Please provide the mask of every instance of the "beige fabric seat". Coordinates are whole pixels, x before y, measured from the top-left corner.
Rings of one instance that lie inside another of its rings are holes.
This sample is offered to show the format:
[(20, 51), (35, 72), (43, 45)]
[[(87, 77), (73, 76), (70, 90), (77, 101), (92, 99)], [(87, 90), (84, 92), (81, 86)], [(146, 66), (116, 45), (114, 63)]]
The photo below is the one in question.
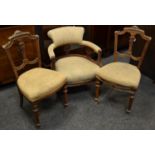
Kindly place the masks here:
[(141, 76), (141, 74), (138, 68), (137, 67), (127, 63), (119, 62), (115, 62), (108, 64), (104, 66), (100, 69), (98, 70), (96, 74), (97, 76), (98, 77), (108, 82), (112, 82), (112, 83), (133, 88), (137, 88), (139, 84)]
[[(148, 46), (151, 40), (151, 37), (146, 35), (144, 31), (136, 26), (131, 26), (133, 27), (126, 27), (121, 31), (115, 31), (114, 34), (114, 62), (104, 66), (97, 72), (96, 79), (97, 77), (96, 86), (96, 96), (95, 100), (98, 102), (99, 101), (100, 89), (100, 85), (102, 82), (108, 84), (114, 88), (129, 93), (129, 97), (128, 106), (126, 112), (131, 112), (132, 107), (133, 103), (136, 93), (137, 92), (141, 77), (140, 69), (144, 59), (144, 57), (148, 48)], [(121, 48), (119, 43), (121, 42), (121, 38), (125, 38), (128, 39), (128, 45), (125, 46), (129, 48), (124, 52), (120, 51)], [(136, 66), (127, 63), (119, 62), (119, 57), (123, 58), (127, 58), (135, 64)], [(140, 52), (136, 52), (135, 49), (139, 51)], [(137, 45), (137, 41), (138, 39), (138, 43)]]
[[(40, 36), (31, 34), (28, 32), (24, 32), (17, 30), (8, 38), (8, 41), (3, 47), (7, 55), (14, 73), (16, 80), (16, 81), (18, 88), (20, 100), (20, 106), (23, 107), (23, 99), (24, 97), (31, 103), (32, 109), (34, 115), (34, 119), (36, 127), (40, 127), (40, 119), (39, 104), (40, 100), (41, 100), (54, 94), (58, 92), (61, 88), (64, 89), (66, 82), (66, 77), (60, 73), (57, 72), (50, 69), (48, 69), (42, 68), (41, 56), (40, 51), (39, 41), (39, 37)], [(64, 101), (66, 101), (66, 96), (64, 96)], [(16, 56), (14, 59), (14, 54), (13, 55), (14, 52)], [(31, 57), (29, 54), (30, 52), (32, 55)]]
[[(87, 84), (90, 82), (94, 81), (94, 80), (96, 76), (96, 72), (102, 64), (102, 60), (101, 58), (102, 52), (101, 48), (92, 42), (83, 39), (84, 34), (85, 30), (84, 27), (78, 26), (65, 26), (57, 28), (51, 30), (47, 32), (48, 37), (53, 41), (49, 46), (48, 49), (48, 54), (51, 61), (51, 68), (65, 75), (67, 79), (66, 85), (64, 85), (63, 90), (65, 98), (65, 107), (69, 106), (68, 105), (68, 96), (67, 98), (68, 91), (68, 87), (73, 87)], [(68, 46), (67, 48), (63, 47), (67, 45)], [(56, 49), (60, 47), (63, 49), (58, 49)], [(57, 50), (57, 54), (55, 53), (56, 51)], [(76, 48), (73, 47), (76, 46)]]
[(25, 72), (21, 75), (19, 77), (17, 81), (18, 86), (26, 98), (32, 102), (38, 101), (39, 100), (49, 95), (50, 95), (55, 92), (59, 89), (64, 85), (66, 81), (66, 77), (60, 73), (48, 69), (40, 68), (35, 68), (30, 70), (26, 72)]
[(66, 57), (58, 60), (55, 65), (56, 66), (56, 70), (64, 74), (67, 78), (68, 85), (69, 84), (75, 84), (89, 81), (95, 78), (96, 74), (96, 72), (99, 68), (99, 66), (94, 63), (83, 57), (75, 56), (69, 56), (71, 57)]

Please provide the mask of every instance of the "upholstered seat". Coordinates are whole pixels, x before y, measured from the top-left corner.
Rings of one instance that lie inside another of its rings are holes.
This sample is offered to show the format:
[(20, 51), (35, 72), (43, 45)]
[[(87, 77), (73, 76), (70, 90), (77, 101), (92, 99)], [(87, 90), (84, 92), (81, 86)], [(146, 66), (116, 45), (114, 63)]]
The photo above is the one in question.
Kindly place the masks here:
[[(131, 27), (126, 27), (121, 31), (115, 31), (114, 34), (114, 62), (104, 66), (97, 72), (96, 77), (97, 81), (96, 82), (96, 97), (95, 99), (98, 103), (98, 98), (100, 94), (100, 86), (101, 82), (108, 84), (114, 88), (115, 88), (122, 91), (128, 92), (130, 96), (129, 95), (129, 100), (127, 110), (128, 114), (131, 110), (135, 95), (139, 85), (141, 77), (140, 68), (144, 59), (148, 46), (151, 40), (151, 37), (147, 36), (143, 30), (138, 28), (137, 26), (133, 26)], [(129, 42), (128, 48), (126, 52), (122, 52), (118, 47), (120, 40), (121, 36), (123, 37), (127, 37), (129, 40), (128, 44)], [(127, 63), (121, 62), (118, 61), (118, 57), (122, 57), (130, 58), (130, 61), (134, 63), (136, 66)], [(134, 50), (136, 46), (137, 37), (140, 42), (141, 42), (141, 46), (139, 48), (139, 54), (135, 51)]]
[(67, 78), (68, 85), (69, 84), (76, 84), (89, 81), (95, 78), (96, 74), (96, 72), (99, 68), (100, 67), (96, 64), (83, 57), (77, 56), (72, 56), (68, 57), (65, 57), (56, 61), (55, 67), (56, 65), (56, 70), (64, 74)]
[[(77, 26), (63, 26), (65, 27), (61, 27), (50, 30), (47, 34), (49, 38), (54, 42), (50, 44), (48, 48), (48, 53), (49, 57), (51, 60), (51, 68), (64, 74), (67, 78), (67, 83), (64, 87), (64, 94), (66, 98), (65, 106), (68, 106), (67, 100), (67, 92), (68, 94), (67, 88), (70, 87), (78, 86), (88, 84), (93, 81), (94, 81), (96, 74), (96, 72), (102, 64), (102, 58), (101, 60), (102, 51), (100, 47), (92, 42), (83, 39), (84, 33), (85, 31), (83, 27)], [(73, 48), (72, 47), (73, 44), (73, 47), (76, 45), (76, 48)], [(68, 46), (67, 48), (63, 47), (67, 45)], [(63, 49), (58, 49), (60, 47)]]
[(20, 76), (19, 77), (17, 81), (18, 86), (26, 98), (32, 102), (38, 101), (46, 96), (50, 95), (58, 90), (65, 84), (66, 80), (65, 76), (60, 73), (48, 69), (40, 68), (34, 68), (24, 73)]
[[(39, 40), (39, 36), (37, 35), (33, 35), (28, 32), (24, 32), (17, 30), (8, 38), (9, 41), (4, 45), (3, 46), (7, 55), (14, 73), (20, 97), (20, 106), (23, 107), (23, 97), (25, 97), (31, 104), (35, 122), (36, 127), (40, 127), (40, 119), (39, 114), (40, 116), (39, 107), (39, 102), (43, 99), (52, 95), (58, 92), (62, 87), (63, 90), (66, 85), (66, 77), (62, 74), (58, 72), (54, 71), (50, 69), (40, 68), (42, 67), (40, 51)], [(33, 55), (33, 59), (28, 57), (28, 53), (30, 50), (32, 55)], [(16, 52), (16, 57), (14, 58), (12, 54), (12, 53)], [(66, 96), (64, 96), (64, 101), (66, 101)]]
[(105, 80), (105, 81), (109, 82), (123, 86), (131, 87), (136, 89), (138, 86), (140, 81), (141, 75), (141, 74), (138, 68), (137, 67), (127, 63), (119, 62), (115, 62), (108, 64), (104, 66), (100, 69), (98, 70), (96, 74), (97, 76), (98, 77)]

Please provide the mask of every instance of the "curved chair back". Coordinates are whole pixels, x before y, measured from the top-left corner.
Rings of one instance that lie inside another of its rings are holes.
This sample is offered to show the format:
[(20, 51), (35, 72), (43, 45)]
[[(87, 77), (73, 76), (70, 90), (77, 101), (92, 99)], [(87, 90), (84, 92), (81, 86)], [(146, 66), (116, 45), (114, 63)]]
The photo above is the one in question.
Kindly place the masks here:
[(28, 32), (15, 31), (13, 35), (8, 38), (10, 40), (4, 45), (3, 46), (4, 50), (5, 50), (12, 67), (16, 78), (17, 80), (19, 76), (23, 71), (27, 70), (26, 67), (30, 68), (31, 65), (39, 67), (41, 67), (41, 60), (39, 44), (39, 36), (37, 35), (32, 35)]
[(48, 33), (47, 34), (50, 39), (52, 39), (55, 46), (56, 47), (57, 47), (69, 44), (80, 44), (82, 42), (84, 33), (84, 29), (83, 27), (67, 26), (65, 27), (55, 28), (55, 29), (48, 31)]
[[(114, 60), (116, 61), (118, 60), (118, 56), (129, 57), (131, 60), (139, 62), (137, 64), (137, 66), (139, 69), (144, 59), (144, 57), (146, 53), (148, 46), (152, 38), (146, 35), (145, 35), (144, 31), (136, 26), (132, 26), (134, 27), (126, 27), (121, 31), (115, 31), (115, 35), (114, 48)], [(123, 53), (120, 53), (118, 50), (118, 42), (119, 36), (127, 34), (128, 33), (130, 35), (129, 40), (129, 44), (127, 52)], [(136, 41), (136, 37), (139, 36), (140, 36), (140, 37), (144, 42), (144, 44), (139, 56), (135, 56), (133, 52), (133, 46)]]

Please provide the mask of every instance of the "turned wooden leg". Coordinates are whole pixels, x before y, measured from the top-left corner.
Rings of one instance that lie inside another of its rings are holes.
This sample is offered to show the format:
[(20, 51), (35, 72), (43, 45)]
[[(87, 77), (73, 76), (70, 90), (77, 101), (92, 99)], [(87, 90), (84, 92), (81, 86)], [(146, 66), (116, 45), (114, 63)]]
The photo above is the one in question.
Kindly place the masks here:
[(99, 80), (97, 78), (96, 80), (96, 91), (95, 100), (98, 104), (99, 102), (100, 89), (101, 84)]
[(128, 108), (127, 108), (126, 112), (129, 113), (131, 112), (132, 107), (135, 96), (135, 94), (131, 94), (129, 98)]
[(23, 107), (23, 96), (21, 92), (19, 93), (20, 97), (20, 107)]
[(64, 97), (64, 107), (67, 107), (68, 105), (68, 93), (67, 95), (68, 91), (67, 86), (66, 84), (63, 89)]
[(36, 127), (38, 127), (39, 129), (40, 125), (39, 112), (38, 103), (32, 103), (32, 110), (34, 114), (34, 118)]
[(20, 100), (20, 107), (23, 107), (23, 95), (20, 91), (19, 89), (18, 89)]

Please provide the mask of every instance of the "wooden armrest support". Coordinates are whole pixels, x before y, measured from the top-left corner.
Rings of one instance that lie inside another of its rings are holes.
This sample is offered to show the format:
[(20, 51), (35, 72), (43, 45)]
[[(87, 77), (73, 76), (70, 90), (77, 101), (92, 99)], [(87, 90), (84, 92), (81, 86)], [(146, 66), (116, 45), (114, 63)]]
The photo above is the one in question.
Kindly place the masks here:
[(97, 62), (99, 66), (100, 66), (104, 65), (102, 63), (102, 50), (100, 50), (98, 51), (98, 55)]

